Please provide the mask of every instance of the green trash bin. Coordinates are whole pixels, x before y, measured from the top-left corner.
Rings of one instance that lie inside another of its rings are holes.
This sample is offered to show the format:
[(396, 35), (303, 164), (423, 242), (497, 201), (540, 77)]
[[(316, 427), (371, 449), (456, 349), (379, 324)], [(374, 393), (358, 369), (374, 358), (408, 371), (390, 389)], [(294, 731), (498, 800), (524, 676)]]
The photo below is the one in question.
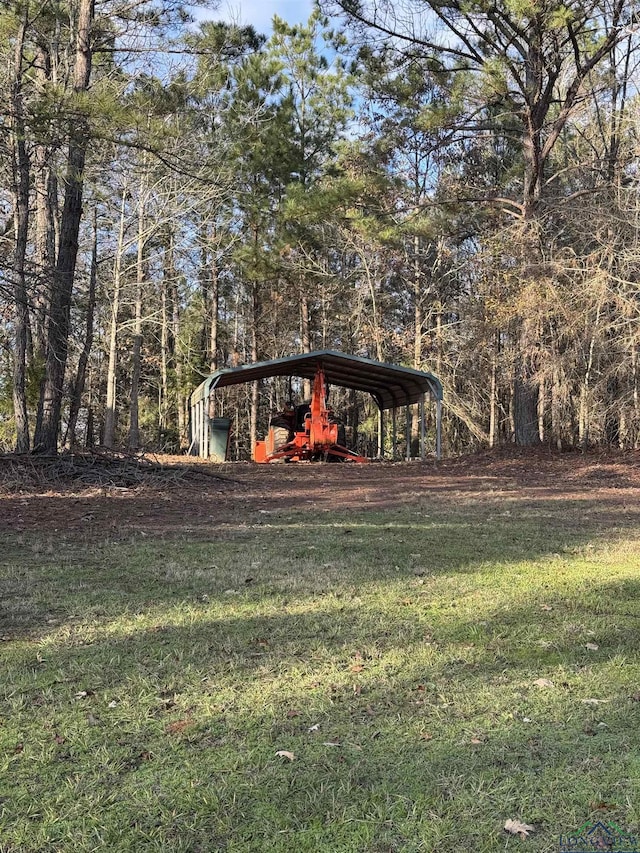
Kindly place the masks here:
[(223, 462), (227, 459), (231, 428), (231, 418), (214, 418), (210, 420), (209, 441), (209, 456), (212, 461), (217, 462)]

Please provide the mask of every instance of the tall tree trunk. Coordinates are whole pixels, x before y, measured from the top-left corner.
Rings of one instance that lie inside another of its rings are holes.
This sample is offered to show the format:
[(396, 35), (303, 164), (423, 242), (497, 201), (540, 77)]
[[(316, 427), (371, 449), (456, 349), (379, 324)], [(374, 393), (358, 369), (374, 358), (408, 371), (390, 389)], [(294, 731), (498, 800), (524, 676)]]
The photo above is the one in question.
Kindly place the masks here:
[(553, 380), (551, 390), (551, 427), (552, 437), (558, 450), (562, 451), (562, 433), (561, 410), (561, 387), (560, 372), (557, 366), (554, 366), (553, 373)]
[(207, 362), (211, 373), (215, 372), (218, 368), (219, 330), (219, 273), (217, 255), (217, 237), (215, 225), (213, 227), (210, 235), (207, 223), (203, 221), (200, 227), (200, 242), (201, 248), (200, 275), (204, 306), (203, 336)]
[[(38, 267), (38, 280), (34, 298), (33, 330), (34, 352), (36, 360), (44, 366), (46, 355), (46, 320), (49, 310), (48, 299), (51, 288), (51, 277), (55, 262), (56, 249), (55, 228), (55, 215), (57, 190), (55, 175), (51, 167), (52, 147), (39, 141), (34, 145), (34, 180), (36, 219), (35, 248), (35, 261)], [(51, 79), (51, 57), (48, 48), (40, 44), (36, 47), (37, 59), (37, 77), (39, 93), (43, 95)]]
[(169, 331), (168, 288), (168, 284), (165, 276), (163, 275), (161, 286), (161, 339), (160, 343), (161, 351), (161, 376), (158, 419), (159, 433), (161, 441), (167, 428), (168, 416), (169, 390), (168, 384), (169, 346)]
[(71, 400), (67, 431), (64, 442), (72, 451), (75, 445), (77, 421), (82, 402), (82, 396), (84, 391), (86, 371), (93, 343), (94, 316), (95, 312), (97, 276), (97, 215), (94, 208), (94, 239), (93, 243), (86, 315), (86, 327), (83, 348), (79, 358), (78, 367)]
[[(539, 384), (535, 375), (535, 366), (532, 354), (536, 349), (539, 336), (537, 326), (518, 309), (518, 315), (514, 321), (513, 340), (516, 349), (513, 402), (514, 437), (516, 445), (528, 447), (537, 445), (540, 440), (538, 426)], [(535, 266), (536, 262), (541, 260), (540, 242), (538, 236), (538, 224), (531, 209), (530, 218), (525, 218), (524, 229), (516, 256), (522, 269)], [(539, 196), (539, 190), (535, 190), (527, 203), (537, 203)], [(539, 187), (541, 172), (537, 177), (535, 186)]]
[(209, 363), (210, 359), (210, 296), (209, 277), (210, 273), (209, 266), (209, 242), (207, 221), (203, 218), (199, 224), (199, 262), (198, 277), (202, 299), (202, 326), (201, 326), (199, 347), (202, 351), (204, 361)]
[[(250, 332), (251, 360), (252, 364), (258, 361), (258, 349), (257, 328), (260, 304), (259, 303), (258, 283), (253, 282), (251, 286), (251, 327)], [(259, 399), (259, 384), (257, 380), (251, 384), (250, 414), (250, 447), (252, 453), (257, 439), (257, 430)]]
[(209, 316), (209, 364), (211, 373), (215, 372), (218, 368), (218, 331), (219, 309), (219, 273), (215, 248), (214, 244), (212, 252), (210, 265)]
[(545, 439), (546, 399), (546, 384), (544, 378), (539, 381), (538, 388), (538, 436), (539, 442), (543, 443)]
[(606, 384), (605, 416), (604, 431), (605, 442), (612, 447), (619, 446), (621, 435), (623, 431), (620, 421), (620, 384), (617, 376), (614, 374), (609, 377)]
[[(65, 192), (60, 234), (60, 244), (55, 270), (50, 304), (44, 384), (42, 391), (42, 419), (35, 443), (37, 450), (49, 454), (56, 454), (60, 426), (66, 365), (67, 361), (71, 302), (78, 249), (78, 240), (82, 211), (84, 166), (89, 136), (89, 123), (81, 106), (69, 123), (69, 143), (65, 181)], [(91, 71), (92, 53), (90, 38), (94, 12), (93, 0), (79, 0), (78, 8), (74, 78), (74, 92), (78, 100), (88, 89)]]
[(353, 450), (357, 450), (358, 444), (359, 410), (357, 393), (354, 388), (350, 390), (350, 402), (349, 409), (351, 433), (351, 447)]
[(119, 306), (121, 287), (121, 270), (124, 251), (124, 229), (127, 188), (126, 180), (122, 192), (119, 230), (114, 265), (114, 278), (109, 339), (109, 352), (107, 380), (106, 405), (103, 442), (106, 447), (113, 448), (115, 441), (116, 407), (117, 346)]
[(499, 340), (499, 334), (493, 335), (493, 351), (491, 357), (490, 390), (490, 400), (489, 447), (492, 448), (496, 445), (497, 441), (497, 364)]
[(436, 333), (435, 338), (436, 360), (436, 374), (439, 378), (442, 374), (444, 348), (443, 335), (443, 317), (442, 304), (439, 299), (436, 308)]
[(187, 442), (187, 425), (188, 421), (186, 410), (189, 399), (185, 399), (183, 375), (184, 371), (180, 337), (180, 308), (178, 287), (174, 276), (171, 282), (172, 333), (176, 380), (177, 416), (177, 424), (179, 441), (181, 447)]
[(85, 446), (89, 448), (93, 447), (95, 443), (94, 428), (94, 420), (93, 407), (91, 401), (88, 402), (87, 423), (85, 439)]
[(15, 240), (13, 260), (14, 298), (13, 392), (14, 414), (16, 430), (16, 452), (28, 453), (30, 445), (26, 391), (26, 369), (28, 322), (28, 308), (25, 266), (29, 223), (29, 188), (30, 164), (26, 146), (22, 88), (22, 70), (24, 39), (27, 25), (25, 8), (24, 19), (17, 34), (14, 57), (14, 79), (12, 87), (11, 152), (13, 209)]
[(132, 357), (132, 368), (130, 402), (129, 449), (137, 449), (140, 445), (139, 418), (139, 392), (141, 373), (142, 332), (142, 307), (144, 272), (145, 230), (146, 215), (144, 194), (145, 178), (143, 171), (140, 186), (140, 192), (138, 218), (138, 232), (136, 270), (136, 284), (134, 334)]
[(161, 288), (161, 387), (159, 419), (160, 433), (168, 429), (169, 413), (169, 369), (175, 349), (175, 342), (172, 346), (173, 309), (171, 305), (174, 285), (173, 232), (168, 228), (163, 253), (163, 274)]
[(590, 435), (591, 382), (591, 377), (594, 366), (595, 356), (596, 339), (599, 332), (600, 319), (602, 306), (602, 296), (597, 305), (595, 320), (591, 325), (589, 317), (587, 320), (591, 333), (587, 358), (581, 388), (579, 410), (579, 441), (582, 448), (586, 449), (589, 443)]
[(413, 365), (415, 369), (419, 369), (422, 361), (422, 347), (423, 325), (424, 320), (422, 302), (422, 272), (420, 264), (420, 238), (416, 234), (413, 239), (414, 243), (414, 254), (413, 252), (414, 266), (413, 294), (414, 300), (414, 342)]
[(633, 450), (640, 449), (640, 385), (639, 356), (638, 346), (633, 342), (631, 346), (632, 352), (631, 356), (632, 374), (632, 392), (634, 420), (634, 435)]
[[(303, 286), (300, 290), (300, 328), (302, 352), (307, 353), (311, 352), (310, 312), (308, 297)], [(311, 381), (308, 379), (303, 379), (303, 395), (305, 400), (310, 400), (312, 391), (311, 388)]]
[(538, 422), (538, 401), (537, 386), (533, 378), (533, 370), (529, 358), (520, 356), (519, 365), (514, 378), (512, 407), (513, 405), (513, 414), (515, 441), (518, 446), (529, 447), (539, 443)]

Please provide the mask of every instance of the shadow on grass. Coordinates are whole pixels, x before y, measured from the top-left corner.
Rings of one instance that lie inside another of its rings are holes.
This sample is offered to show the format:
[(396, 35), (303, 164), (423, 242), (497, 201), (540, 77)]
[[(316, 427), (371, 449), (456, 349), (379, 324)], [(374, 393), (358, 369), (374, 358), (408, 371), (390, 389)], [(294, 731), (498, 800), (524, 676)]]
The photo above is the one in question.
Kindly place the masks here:
[(285, 594), (316, 595), (365, 587), (383, 580), (481, 572), (486, 563), (501, 563), (510, 567), (522, 561), (569, 557), (591, 547), (600, 547), (640, 529), (640, 508), (627, 508), (623, 514), (600, 502), (542, 500), (521, 504), (500, 499), (467, 503), (457, 508), (420, 505), (385, 513), (357, 511), (346, 516), (333, 514), (308, 517), (308, 513), (286, 515), (273, 511), (255, 514), (252, 521), (210, 527), (205, 535), (176, 539), (135, 535), (125, 542), (111, 543), (107, 535), (78, 542), (78, 538), (14, 537), (7, 541), (0, 559), (0, 633), (9, 639), (46, 633), (70, 620), (71, 624), (89, 617), (100, 623), (124, 612), (140, 612), (166, 605), (201, 602), (203, 598), (222, 601), (230, 594), (254, 592), (259, 598)]
[[(634, 803), (640, 777), (640, 704), (632, 699), (640, 682), (637, 635), (640, 583), (633, 575), (613, 579), (604, 574), (593, 552), (639, 527), (640, 513), (635, 507), (620, 514), (596, 502), (545, 500), (521, 502), (487, 499), (455, 508), (427, 501), (384, 514), (359, 510), (343, 516), (269, 512), (210, 531), (204, 541), (140, 539), (123, 543), (42, 540), (14, 541), (3, 555), (1, 632), (4, 664), (0, 737), (8, 780), (0, 796), (0, 842), (24, 851), (82, 850), (261, 851), (496, 851), (521, 844), (501, 831), (507, 817), (536, 825), (535, 853), (557, 850), (557, 837), (602, 812), (630, 830), (638, 823)], [(296, 754), (293, 762), (275, 756), (282, 748)]]
[[(501, 826), (510, 817), (535, 825), (535, 851), (557, 850), (557, 837), (603, 813), (631, 830), (637, 819), (632, 800), (640, 779), (638, 705), (630, 696), (638, 674), (637, 641), (629, 619), (636, 616), (640, 582), (592, 582), (585, 600), (574, 587), (541, 612), (537, 602), (509, 602), (508, 610), (491, 611), (431, 613), (427, 624), (415, 624), (419, 611), (394, 616), (350, 607), (305, 613), (206, 619), (190, 626), (155, 628), (72, 648), (52, 647), (11, 685), (15, 714), (38, 718), (37, 729), (12, 760), (12, 788), (5, 790), (0, 840), (16, 833), (28, 799), (41, 803), (20, 838), (20, 851), (95, 849), (95, 840), (118, 850), (418, 851), (503, 850), (506, 842)], [(585, 650), (584, 633), (567, 640), (568, 616), (598, 640), (597, 654)], [(553, 648), (543, 649), (534, 644), (540, 629), (554, 640)], [(281, 748), (295, 753), (294, 762), (275, 756)], [(554, 683), (542, 689), (533, 682), (543, 675)]]

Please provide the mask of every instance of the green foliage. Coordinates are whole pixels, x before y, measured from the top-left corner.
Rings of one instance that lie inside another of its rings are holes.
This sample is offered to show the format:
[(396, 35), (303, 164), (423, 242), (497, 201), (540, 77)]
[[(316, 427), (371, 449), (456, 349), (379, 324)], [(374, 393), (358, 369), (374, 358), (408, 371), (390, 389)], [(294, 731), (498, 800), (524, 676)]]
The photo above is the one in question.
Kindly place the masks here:
[(0, 371), (0, 452), (9, 452), (14, 449), (16, 437), (13, 413), (13, 401), (12, 397), (11, 384), (8, 377), (3, 376)]
[(35, 354), (28, 364), (27, 375), (27, 399), (28, 405), (32, 408), (36, 408), (40, 392), (40, 387), (44, 377), (44, 359)]

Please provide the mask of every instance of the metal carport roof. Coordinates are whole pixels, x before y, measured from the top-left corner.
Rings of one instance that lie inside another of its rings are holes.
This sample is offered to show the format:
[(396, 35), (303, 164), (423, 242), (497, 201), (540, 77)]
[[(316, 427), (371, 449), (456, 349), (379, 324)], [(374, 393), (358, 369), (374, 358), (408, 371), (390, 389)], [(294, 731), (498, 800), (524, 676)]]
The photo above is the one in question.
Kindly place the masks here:
[(205, 379), (191, 395), (191, 406), (207, 397), (213, 389), (276, 376), (296, 376), (313, 380), (318, 364), (322, 366), (327, 380), (330, 384), (371, 393), (381, 410), (420, 402), (424, 394), (429, 393), (436, 400), (442, 400), (442, 385), (439, 379), (431, 373), (384, 363), (361, 357), (330, 350), (322, 350), (243, 366), (218, 370)]

